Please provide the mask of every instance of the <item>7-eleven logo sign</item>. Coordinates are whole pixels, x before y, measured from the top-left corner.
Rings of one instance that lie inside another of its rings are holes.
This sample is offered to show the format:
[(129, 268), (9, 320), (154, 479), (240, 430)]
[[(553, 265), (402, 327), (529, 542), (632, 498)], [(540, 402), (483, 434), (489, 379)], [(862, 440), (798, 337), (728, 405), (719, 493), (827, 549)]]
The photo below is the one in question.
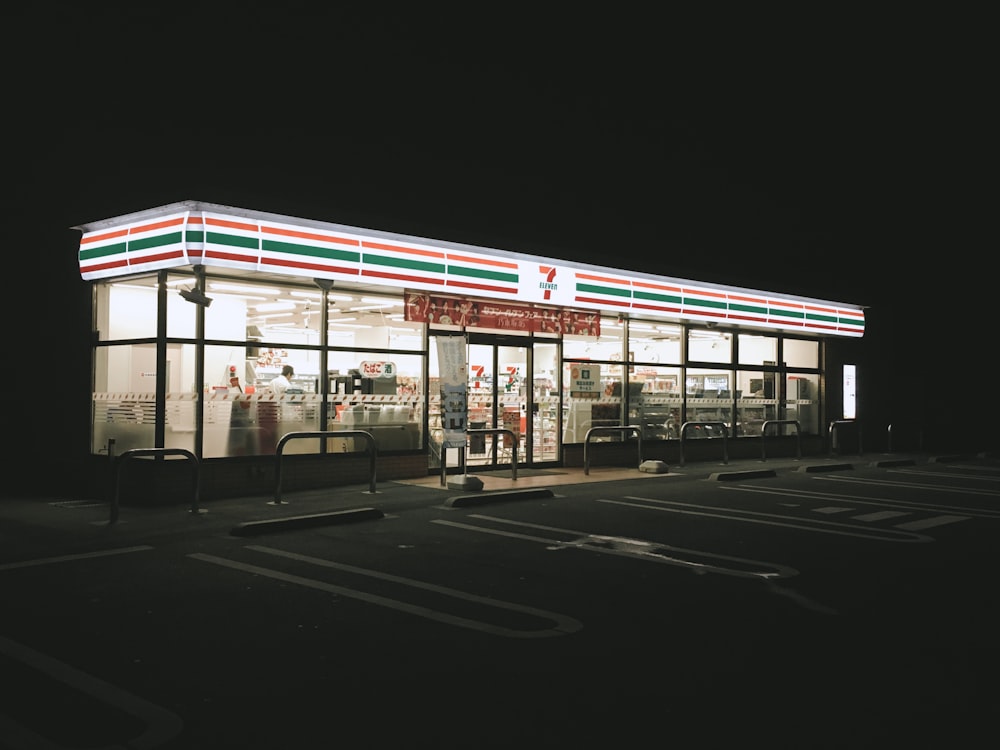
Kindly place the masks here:
[(539, 265), (539, 272), (544, 276), (544, 280), (539, 282), (539, 288), (543, 290), (543, 300), (550, 300), (553, 291), (558, 289), (558, 285), (555, 282), (555, 278), (557, 269), (553, 266)]

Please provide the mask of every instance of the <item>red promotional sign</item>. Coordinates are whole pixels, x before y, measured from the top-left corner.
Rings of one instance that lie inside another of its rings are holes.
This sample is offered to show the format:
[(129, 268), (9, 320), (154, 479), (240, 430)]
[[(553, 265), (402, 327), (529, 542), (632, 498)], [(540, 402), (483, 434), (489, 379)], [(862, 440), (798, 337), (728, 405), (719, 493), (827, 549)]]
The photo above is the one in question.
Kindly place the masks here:
[(405, 293), (405, 320), (414, 322), (528, 332), (544, 332), (596, 336), (600, 335), (600, 319), (597, 313), (576, 311), (563, 308), (544, 307), (538, 305), (476, 300), (429, 295), (424, 293)]

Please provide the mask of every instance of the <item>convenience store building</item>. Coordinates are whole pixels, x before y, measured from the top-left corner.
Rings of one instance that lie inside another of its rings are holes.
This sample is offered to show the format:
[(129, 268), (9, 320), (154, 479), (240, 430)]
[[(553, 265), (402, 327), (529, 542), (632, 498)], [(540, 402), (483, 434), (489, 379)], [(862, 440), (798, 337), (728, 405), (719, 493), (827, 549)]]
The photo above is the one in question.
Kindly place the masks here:
[[(93, 313), (91, 454), (97, 464), (130, 449), (183, 449), (199, 457), (204, 497), (267, 494), (274, 485), (274, 454), (281, 438), (291, 432), (329, 432), (328, 438), (289, 441), (280, 451), (294, 467), (285, 478), (296, 488), (365, 482), (369, 470), (360, 429), (375, 438), (378, 479), (408, 478), (447, 471), (505, 469), (513, 462), (533, 468), (583, 465), (583, 444), (592, 427), (635, 426), (642, 433), (644, 458), (675, 462), (682, 442), (687, 456), (718, 455), (717, 438), (725, 435), (729, 456), (759, 456), (762, 431), (774, 438), (774, 450), (816, 454), (829, 449), (828, 424), (853, 420), (854, 348), (865, 332), (865, 313), (860, 305), (706, 283), (194, 201), (185, 201), (80, 225), (80, 272), (92, 286)], [(601, 461), (635, 462), (631, 430), (601, 435)], [(294, 369), (291, 388), (278, 396), (268, 385), (286, 364)]]

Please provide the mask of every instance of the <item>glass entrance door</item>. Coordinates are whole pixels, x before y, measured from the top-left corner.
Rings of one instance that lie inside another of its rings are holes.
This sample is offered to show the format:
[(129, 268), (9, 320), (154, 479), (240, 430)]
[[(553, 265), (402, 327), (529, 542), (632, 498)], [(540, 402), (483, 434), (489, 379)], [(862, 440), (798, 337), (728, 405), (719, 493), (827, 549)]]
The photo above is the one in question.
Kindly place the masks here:
[[(465, 467), (486, 469), (510, 467), (516, 457), (519, 466), (558, 462), (560, 458), (560, 391), (559, 342), (552, 340), (533, 340), (529, 338), (469, 333), (466, 362), (468, 367), (467, 410), (466, 428), (474, 430), (504, 430), (499, 433), (470, 434), (466, 442)], [(444, 432), (440, 420), (439, 373), (436, 355), (436, 341), (432, 334), (429, 347), (430, 357), (429, 470), (440, 470)], [(458, 450), (444, 450), (449, 469), (461, 467), (461, 456)]]
[(527, 400), (529, 385), (530, 350), (525, 346), (507, 345), (491, 337), (470, 337), (468, 352), (469, 377), (468, 406), (469, 412), (468, 423), (469, 429), (504, 429), (505, 433), (470, 436), (467, 458), (467, 466), (510, 466), (516, 457), (519, 466), (528, 462), (526, 447), (529, 442), (527, 412)]

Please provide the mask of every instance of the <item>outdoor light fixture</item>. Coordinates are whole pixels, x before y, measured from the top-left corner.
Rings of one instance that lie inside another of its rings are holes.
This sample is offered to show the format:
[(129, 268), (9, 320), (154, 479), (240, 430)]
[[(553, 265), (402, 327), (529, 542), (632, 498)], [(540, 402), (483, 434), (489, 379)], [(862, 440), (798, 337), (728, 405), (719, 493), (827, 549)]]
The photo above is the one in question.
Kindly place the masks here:
[(193, 270), (196, 278), (196, 286), (191, 289), (180, 289), (179, 294), (185, 300), (206, 308), (211, 305), (212, 299), (206, 296), (202, 288), (204, 281), (204, 267), (200, 265), (195, 265)]

